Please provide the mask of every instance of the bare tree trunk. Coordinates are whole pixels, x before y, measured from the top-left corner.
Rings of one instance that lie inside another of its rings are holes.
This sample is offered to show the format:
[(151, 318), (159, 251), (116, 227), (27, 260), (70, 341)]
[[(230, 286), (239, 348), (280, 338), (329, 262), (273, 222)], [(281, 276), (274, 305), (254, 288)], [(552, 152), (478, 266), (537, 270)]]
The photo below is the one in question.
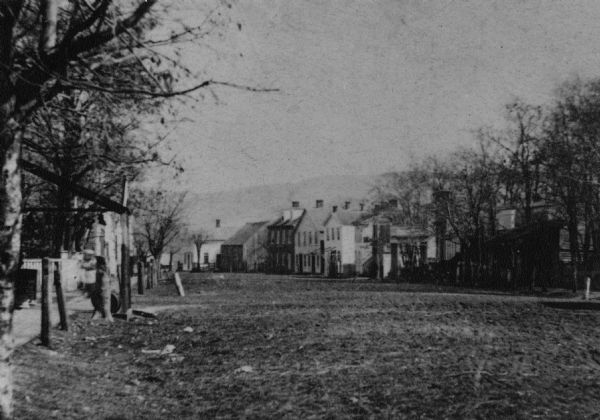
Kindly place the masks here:
[(12, 414), (12, 391), (11, 355), (14, 345), (12, 330), (12, 320), (14, 301), (14, 292), (12, 278), (12, 272), (16, 269), (20, 250), (21, 228), (21, 179), (18, 164), (22, 134), (13, 120), (0, 122), (0, 163), (3, 175), (0, 182), (0, 418), (10, 418)]

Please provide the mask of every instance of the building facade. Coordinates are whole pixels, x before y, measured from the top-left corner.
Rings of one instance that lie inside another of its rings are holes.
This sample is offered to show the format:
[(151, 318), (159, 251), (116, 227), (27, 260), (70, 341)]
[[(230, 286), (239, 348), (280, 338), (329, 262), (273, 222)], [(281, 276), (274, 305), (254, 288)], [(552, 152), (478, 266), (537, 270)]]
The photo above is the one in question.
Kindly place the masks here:
[(326, 274), (331, 277), (344, 276), (352, 276), (358, 274), (356, 257), (357, 255), (357, 232), (358, 228), (356, 223), (362, 216), (361, 212), (346, 210), (337, 210), (335, 207), (324, 223), (325, 253)]
[(257, 272), (265, 270), (268, 253), (267, 252), (267, 239), (269, 222), (263, 220), (262, 222), (248, 223), (239, 230), (230, 238), (221, 245), (221, 256), (220, 267), (221, 271), (238, 272)]
[(323, 200), (317, 200), (314, 208), (306, 211), (298, 226), (295, 237), (295, 272), (302, 274), (325, 274), (325, 251), (324, 228), (324, 223), (331, 211), (323, 207)]
[(284, 210), (278, 219), (267, 226), (267, 257), (266, 266), (267, 272), (274, 273), (288, 274), (295, 272), (295, 242), (296, 232), (304, 214), (305, 210), (299, 207), (299, 203), (294, 202), (291, 209)]

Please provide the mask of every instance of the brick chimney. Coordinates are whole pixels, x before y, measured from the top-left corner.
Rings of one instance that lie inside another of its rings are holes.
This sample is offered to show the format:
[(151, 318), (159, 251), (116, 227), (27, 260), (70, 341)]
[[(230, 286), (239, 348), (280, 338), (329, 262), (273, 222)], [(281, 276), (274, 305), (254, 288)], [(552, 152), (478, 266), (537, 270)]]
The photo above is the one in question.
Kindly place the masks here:
[(349, 201), (345, 201), (343, 208), (346, 210), (348, 210), (350, 206), (351, 202)]
[(300, 206), (300, 202), (298, 201), (292, 201), (292, 208), (299, 208)]
[(339, 206), (335, 205), (333, 206), (332, 207), (332, 211), (333, 213), (337, 212), (338, 207)]
[(215, 226), (216, 224), (216, 228), (220, 228), (221, 224), (221, 220), (220, 219), (216, 219)]
[(316, 204), (315, 207), (318, 208), (322, 208), (323, 206), (323, 202), (324, 204), (323, 200), (316, 200)]

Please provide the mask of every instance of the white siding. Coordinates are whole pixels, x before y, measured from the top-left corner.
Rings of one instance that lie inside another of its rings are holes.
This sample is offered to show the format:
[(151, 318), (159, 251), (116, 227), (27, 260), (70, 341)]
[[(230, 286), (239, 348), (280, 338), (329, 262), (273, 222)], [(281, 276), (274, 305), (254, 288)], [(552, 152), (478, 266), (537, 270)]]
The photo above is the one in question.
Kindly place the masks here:
[(342, 264), (355, 264), (356, 260), (355, 247), (355, 241), (356, 235), (354, 226), (341, 226), (341, 240), (340, 242), (342, 258)]

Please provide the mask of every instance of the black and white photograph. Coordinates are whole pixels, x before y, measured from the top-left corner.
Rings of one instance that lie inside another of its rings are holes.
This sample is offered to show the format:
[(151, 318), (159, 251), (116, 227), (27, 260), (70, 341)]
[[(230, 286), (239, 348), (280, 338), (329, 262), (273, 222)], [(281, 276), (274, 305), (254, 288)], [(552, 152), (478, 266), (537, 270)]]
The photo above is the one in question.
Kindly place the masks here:
[(0, 0), (0, 419), (600, 419), (600, 2), (587, 0)]

